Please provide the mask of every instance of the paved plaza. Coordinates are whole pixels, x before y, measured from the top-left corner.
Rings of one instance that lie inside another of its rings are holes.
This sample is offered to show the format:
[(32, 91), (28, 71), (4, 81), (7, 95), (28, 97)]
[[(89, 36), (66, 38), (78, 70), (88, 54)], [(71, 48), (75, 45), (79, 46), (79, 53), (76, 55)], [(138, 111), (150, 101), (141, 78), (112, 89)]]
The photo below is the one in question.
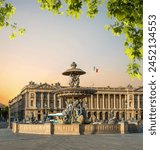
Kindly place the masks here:
[(105, 134), (89, 135), (71, 136), (67, 136), (47, 135), (41, 135), (21, 134), (15, 134), (9, 129), (4, 128), (6, 129), (0, 129), (0, 150), (143, 150), (143, 134), (127, 134), (123, 135), (119, 134)]

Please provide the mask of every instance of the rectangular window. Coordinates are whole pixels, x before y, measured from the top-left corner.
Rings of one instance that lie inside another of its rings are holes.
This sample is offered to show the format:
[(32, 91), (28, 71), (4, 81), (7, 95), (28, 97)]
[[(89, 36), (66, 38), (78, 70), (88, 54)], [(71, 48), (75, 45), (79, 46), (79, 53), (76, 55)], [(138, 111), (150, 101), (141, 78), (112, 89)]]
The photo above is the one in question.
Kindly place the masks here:
[(47, 93), (44, 92), (43, 95), (43, 99), (46, 100), (47, 100)]
[(134, 108), (137, 108), (138, 106), (137, 99), (138, 101), (138, 95), (134, 95)]
[(129, 107), (131, 107), (132, 106), (132, 102), (129, 102)]
[(143, 95), (140, 95), (140, 100), (143, 101)]
[(33, 100), (31, 100), (31, 106), (33, 106)]
[(140, 95), (140, 108), (143, 108), (143, 95)]
[(143, 101), (144, 100), (140, 99), (140, 108), (143, 108)]
[(34, 98), (34, 93), (31, 93), (30, 98)]

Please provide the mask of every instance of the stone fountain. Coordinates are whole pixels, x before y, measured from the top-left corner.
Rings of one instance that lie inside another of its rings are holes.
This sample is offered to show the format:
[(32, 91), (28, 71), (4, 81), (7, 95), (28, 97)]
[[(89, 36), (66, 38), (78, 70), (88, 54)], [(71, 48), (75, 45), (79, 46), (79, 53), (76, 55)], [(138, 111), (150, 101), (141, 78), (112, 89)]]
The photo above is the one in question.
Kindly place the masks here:
[(59, 98), (63, 98), (64, 101), (65, 99), (66, 107), (63, 111), (64, 118), (63, 120), (65, 124), (79, 123), (80, 124), (85, 123), (89, 123), (88, 117), (87, 114), (87, 102), (83, 99), (88, 96), (89, 96), (95, 92), (95, 90), (88, 88), (80, 87), (80, 76), (85, 74), (86, 72), (78, 68), (77, 69), (77, 65), (74, 61), (71, 65), (71, 68), (68, 69), (64, 72), (62, 74), (70, 77), (69, 86), (70, 87), (62, 88), (61, 88), (55, 91), (55, 93)]
[[(41, 124), (27, 124), (13, 123), (12, 127), (12, 131), (15, 133), (23, 133), (40, 134), (44, 134), (65, 135), (72, 135), (93, 134), (103, 134), (120, 133), (122, 134), (127, 133), (128, 129), (128, 125), (123, 122), (121, 124), (87, 124), (91, 122), (89, 122), (87, 114), (87, 104), (85, 100), (86, 97), (91, 95), (97, 92), (93, 89), (89, 88), (80, 87), (80, 76), (85, 74), (86, 72), (78, 68), (75, 62), (71, 63), (71, 68), (62, 73), (63, 75), (70, 76), (69, 86), (67, 87), (60, 87), (58, 83), (58, 85), (59, 89), (53, 91), (53, 93), (57, 95), (57, 96), (65, 101), (66, 105), (66, 106), (62, 113), (64, 114), (63, 121), (60, 117), (58, 121), (60, 123), (54, 125), (49, 123)], [(111, 117), (113, 117), (113, 113), (111, 113)]]

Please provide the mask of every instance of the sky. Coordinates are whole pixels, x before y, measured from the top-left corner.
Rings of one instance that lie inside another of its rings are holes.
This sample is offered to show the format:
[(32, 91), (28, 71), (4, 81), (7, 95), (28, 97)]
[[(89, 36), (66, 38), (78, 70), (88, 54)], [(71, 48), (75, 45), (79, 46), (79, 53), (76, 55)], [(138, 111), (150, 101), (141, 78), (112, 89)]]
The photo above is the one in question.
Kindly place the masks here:
[[(134, 79), (132, 81), (126, 71), (129, 60), (125, 54), (123, 45), (124, 37), (122, 36), (118, 37), (113, 35), (110, 31), (105, 31), (104, 26), (111, 23), (111, 20), (107, 19), (105, 7), (101, 7), (98, 15), (93, 19), (89, 19), (84, 12), (79, 20), (73, 19), (64, 15), (53, 16), (50, 12), (41, 10), (36, 0), (28, 0), (24, 1), (20, 0), (16, 0), (11, 3), (16, 7), (16, 14), (11, 18), (11, 22), (16, 22), (19, 27), (23, 27), (27, 30), (24, 36), (18, 36), (15, 40), (11, 40), (7, 37), (11, 34), (10, 28), (3, 28), (0, 32), (0, 103), (8, 104), (9, 99), (10, 100), (20, 93), (21, 89), (31, 81), (38, 83), (45, 83), (52, 84), (59, 82), (63, 85), (68, 85), (68, 77), (62, 75), (62, 72), (69, 68), (73, 61), (77, 62), (77, 67), (87, 72), (86, 74), (80, 77), (81, 82), (80, 86), (92, 86), (99, 87), (112, 86), (110, 87), (126, 86), (130, 84), (137, 87), (142, 85), (142, 80)], [(94, 66), (99, 69), (97, 74), (94, 70)]]

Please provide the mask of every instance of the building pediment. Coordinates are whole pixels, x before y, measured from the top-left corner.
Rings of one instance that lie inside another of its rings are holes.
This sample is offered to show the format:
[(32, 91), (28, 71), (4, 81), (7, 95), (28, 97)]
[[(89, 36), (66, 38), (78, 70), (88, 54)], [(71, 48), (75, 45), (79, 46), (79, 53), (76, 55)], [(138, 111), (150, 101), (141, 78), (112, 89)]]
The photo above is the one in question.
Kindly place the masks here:
[(137, 88), (133, 91), (138, 92), (143, 92), (143, 86)]
[(41, 84), (35, 88), (42, 89), (54, 89), (54, 86), (52, 85), (50, 85), (46, 83), (42, 84)]

